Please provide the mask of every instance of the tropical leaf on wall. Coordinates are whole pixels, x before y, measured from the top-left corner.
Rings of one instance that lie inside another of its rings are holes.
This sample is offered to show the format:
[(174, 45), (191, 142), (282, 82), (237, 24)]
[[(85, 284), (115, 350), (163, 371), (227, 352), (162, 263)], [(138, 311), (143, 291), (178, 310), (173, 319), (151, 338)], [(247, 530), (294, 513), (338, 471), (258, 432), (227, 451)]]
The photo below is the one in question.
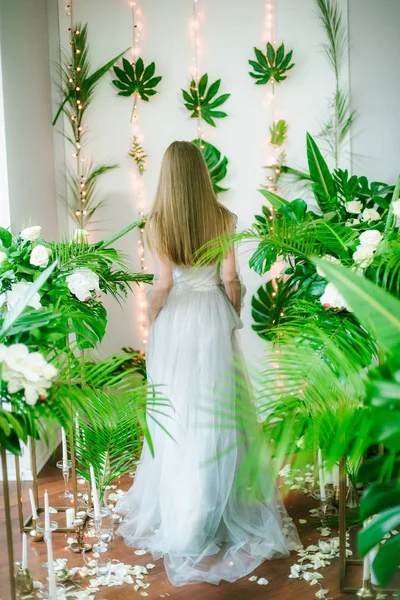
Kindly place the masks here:
[(335, 74), (335, 91), (330, 103), (331, 113), (328, 119), (321, 129), (319, 136), (324, 139), (335, 161), (335, 167), (338, 169), (339, 157), (342, 146), (347, 140), (352, 126), (356, 118), (356, 111), (351, 109), (348, 93), (341, 86), (341, 69), (346, 58), (348, 43), (348, 36), (342, 12), (336, 0), (316, 0), (319, 18), (326, 35), (327, 41), (323, 46), (326, 56)]
[(317, 145), (311, 135), (307, 132), (307, 153), (308, 163), (312, 185), (313, 192), (319, 207), (324, 214), (338, 209), (337, 192), (335, 182), (325, 161)]
[(96, 165), (87, 162), (79, 173), (70, 168), (67, 172), (67, 184), (68, 194), (61, 199), (67, 207), (71, 216), (80, 228), (85, 228), (94, 215), (105, 203), (104, 199), (98, 199), (98, 191), (99, 177), (117, 168), (120, 165), (114, 164), (110, 165), (104, 164)]
[(291, 61), (293, 53), (293, 51), (288, 52), (285, 56), (285, 50), (283, 42), (276, 51), (268, 41), (265, 53), (254, 46), (254, 51), (257, 61), (249, 60), (249, 64), (253, 67), (254, 72), (249, 72), (249, 75), (255, 79), (257, 85), (267, 84), (270, 80), (273, 85), (286, 79), (287, 77), (286, 73), (295, 66)]
[(182, 89), (182, 93), (185, 107), (192, 113), (190, 118), (203, 118), (209, 125), (216, 126), (214, 119), (227, 117), (227, 113), (216, 109), (226, 102), (231, 94), (223, 94), (217, 97), (221, 82), (221, 78), (217, 80), (208, 87), (208, 75), (206, 72), (200, 79), (197, 87), (196, 81), (192, 78), (190, 85), (190, 92)]
[(145, 171), (146, 159), (149, 156), (145, 152), (143, 147), (137, 135), (134, 135), (131, 149), (128, 153), (128, 155), (133, 161), (137, 165), (140, 175), (143, 175), (144, 171)]
[(113, 81), (114, 86), (119, 90), (118, 95), (128, 97), (135, 94), (148, 103), (151, 96), (154, 96), (157, 92), (155, 89), (162, 79), (162, 76), (154, 76), (156, 67), (154, 61), (145, 68), (143, 59), (139, 57), (134, 63), (130, 63), (127, 59), (122, 58), (122, 68), (117, 66), (113, 68), (116, 77)]
[(228, 159), (224, 156), (221, 153), (216, 147), (202, 139), (197, 139), (192, 142), (201, 149), (209, 171), (215, 193), (220, 193), (228, 190), (228, 188), (223, 188), (218, 185), (221, 180), (225, 178), (227, 171)]
[(274, 121), (270, 128), (270, 132), (271, 136), (270, 140), (270, 144), (275, 146), (279, 146), (283, 145), (286, 140), (287, 136), (288, 125), (286, 121), (282, 119), (278, 120), (279, 121)]
[[(77, 132), (84, 117), (85, 112), (89, 106), (92, 99), (96, 86), (100, 80), (128, 49), (122, 52), (92, 73), (89, 58), (89, 49), (87, 39), (87, 32), (88, 28), (87, 24), (76, 23), (71, 34), (71, 42), (72, 54), (69, 52), (64, 52), (61, 62), (58, 66), (61, 75), (61, 79), (59, 85), (59, 89), (62, 100), (53, 121), (54, 126), (63, 111), (71, 122), (74, 129)], [(77, 112), (76, 108), (78, 100), (81, 107)], [(75, 138), (79, 137), (76, 132)]]

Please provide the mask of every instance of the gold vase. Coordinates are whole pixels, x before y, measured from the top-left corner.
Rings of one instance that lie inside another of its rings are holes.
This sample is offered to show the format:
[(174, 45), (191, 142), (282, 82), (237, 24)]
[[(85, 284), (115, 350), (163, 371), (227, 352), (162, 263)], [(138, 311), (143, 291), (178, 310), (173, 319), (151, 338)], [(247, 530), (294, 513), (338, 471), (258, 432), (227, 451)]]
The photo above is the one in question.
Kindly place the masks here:
[(16, 575), (16, 591), (20, 594), (28, 594), (32, 592), (34, 588), (33, 587), (33, 580), (29, 569), (25, 569), (19, 568)]

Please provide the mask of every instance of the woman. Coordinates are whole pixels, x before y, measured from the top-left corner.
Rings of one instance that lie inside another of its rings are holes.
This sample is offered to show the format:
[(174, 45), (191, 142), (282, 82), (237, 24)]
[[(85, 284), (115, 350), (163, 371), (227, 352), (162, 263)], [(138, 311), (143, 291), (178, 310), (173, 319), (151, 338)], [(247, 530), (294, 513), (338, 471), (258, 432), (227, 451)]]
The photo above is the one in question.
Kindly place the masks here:
[(296, 530), (276, 493), (269, 494), (268, 467), (259, 479), (257, 494), (249, 499), (249, 471), (244, 463), (250, 452), (257, 452), (255, 412), (249, 397), (245, 373), (241, 365), (236, 331), (240, 328), (241, 284), (236, 270), (234, 249), (228, 249), (221, 267), (215, 263), (194, 267), (199, 249), (213, 239), (233, 232), (236, 219), (216, 198), (205, 161), (199, 148), (190, 142), (173, 142), (165, 153), (155, 200), (146, 228), (147, 242), (158, 263), (158, 275), (149, 300), (150, 329), (147, 362), (149, 381), (160, 385), (171, 404), (170, 412), (159, 419), (163, 427), (149, 422), (154, 448), (154, 459), (146, 442), (133, 485), (116, 510), (127, 515), (117, 531), (131, 547), (149, 549), (155, 559), (163, 556), (167, 574), (172, 584), (177, 586), (204, 581), (216, 584), (222, 579), (233, 581), (250, 573), (265, 559), (287, 555), (290, 548), (299, 544)]

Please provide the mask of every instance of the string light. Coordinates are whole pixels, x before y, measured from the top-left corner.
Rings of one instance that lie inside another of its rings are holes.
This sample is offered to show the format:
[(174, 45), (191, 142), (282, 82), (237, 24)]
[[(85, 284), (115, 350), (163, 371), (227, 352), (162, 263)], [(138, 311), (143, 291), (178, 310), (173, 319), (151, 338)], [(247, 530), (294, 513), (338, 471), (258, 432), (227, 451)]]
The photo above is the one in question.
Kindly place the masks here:
[[(196, 86), (192, 87), (193, 91), (198, 91), (200, 76), (200, 27), (201, 15), (199, 11), (198, 4), (199, 4), (198, 0), (193, 0), (192, 32), (194, 56), (192, 61), (194, 70), (190, 75)], [(202, 120), (201, 107), (199, 104), (196, 108), (197, 112), (197, 138), (201, 139), (205, 137), (202, 131)], [(199, 98), (203, 100), (203, 97)]]
[[(141, 334), (141, 349), (144, 353), (148, 339), (147, 318), (146, 313), (147, 305), (145, 284), (140, 283), (137, 295), (137, 316), (140, 334)], [(140, 162), (136, 162), (136, 168), (133, 177), (133, 182), (135, 193), (137, 210), (140, 217), (144, 217), (145, 199), (145, 193), (142, 176), (143, 170), (139, 166)], [(141, 24), (137, 17), (141, 14), (141, 10), (136, 0), (129, 2), (132, 10), (133, 38), (133, 42), (131, 50), (133, 57), (133, 62), (135, 62), (139, 55), (138, 41), (140, 37)], [(132, 120), (132, 134), (133, 138), (132, 149), (132, 156), (138, 156), (135, 144), (141, 143), (143, 139), (139, 121), (138, 104), (140, 101), (140, 95), (135, 93), (131, 122)], [(144, 227), (139, 227), (139, 239), (137, 242), (140, 266), (143, 273), (147, 272), (144, 241)]]

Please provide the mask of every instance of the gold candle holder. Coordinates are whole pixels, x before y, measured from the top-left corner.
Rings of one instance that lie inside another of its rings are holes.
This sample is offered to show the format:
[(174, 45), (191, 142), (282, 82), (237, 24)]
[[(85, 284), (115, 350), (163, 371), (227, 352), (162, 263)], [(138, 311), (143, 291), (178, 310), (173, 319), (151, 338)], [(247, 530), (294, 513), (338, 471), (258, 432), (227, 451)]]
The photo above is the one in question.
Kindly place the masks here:
[(374, 598), (376, 597), (376, 593), (372, 586), (370, 577), (369, 579), (363, 579), (362, 583), (362, 587), (356, 593), (357, 597), (362, 598)]
[(16, 578), (15, 582), (16, 590), (20, 595), (32, 593), (33, 589), (33, 581), (32, 576), (29, 569), (18, 568), (18, 570), (16, 574)]
[(30, 536), (33, 542), (39, 542), (44, 540), (44, 533), (37, 530), (37, 519), (32, 519), (32, 528), (29, 533)]
[(78, 518), (74, 520), (74, 524), (76, 536), (75, 540), (69, 547), (72, 552), (79, 553), (84, 552), (82, 551), (88, 552), (92, 550), (92, 545), (88, 543), (84, 542), (84, 530), (87, 516), (84, 518)]

